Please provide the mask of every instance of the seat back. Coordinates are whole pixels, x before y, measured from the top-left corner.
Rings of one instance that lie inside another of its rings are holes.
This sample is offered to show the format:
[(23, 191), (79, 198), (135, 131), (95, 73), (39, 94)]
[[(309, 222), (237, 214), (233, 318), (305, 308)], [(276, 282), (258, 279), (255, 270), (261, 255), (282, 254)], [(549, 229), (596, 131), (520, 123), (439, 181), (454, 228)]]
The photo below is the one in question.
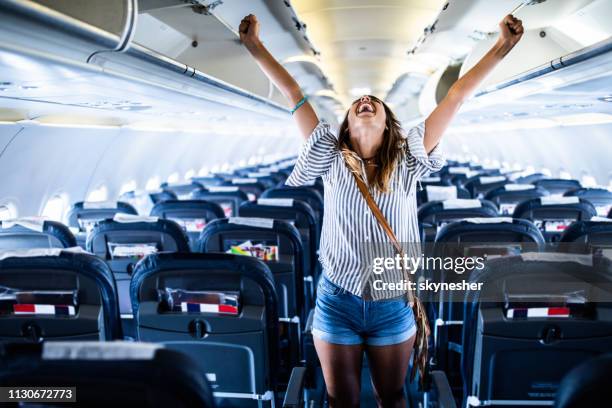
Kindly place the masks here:
[(606, 217), (611, 210), (612, 212), (612, 192), (604, 188), (578, 188), (580, 189), (570, 190), (564, 193), (564, 196), (573, 196), (582, 198), (592, 203), (596, 209), (598, 216)]
[(486, 200), (468, 199), (453, 199), (455, 200), (434, 201), (428, 202), (420, 206), (418, 210), (418, 218), (425, 240), (430, 242), (434, 240), (438, 229), (447, 223), (458, 219), (474, 217), (493, 217), (497, 216), (497, 209), (494, 204)]
[(522, 173), (525, 175), (520, 175), (513, 180), (518, 184), (528, 184), (533, 183), (539, 180), (544, 179), (548, 176), (542, 173), (537, 172), (539, 173), (526, 174)]
[[(246, 398), (245, 403), (255, 403), (255, 397), (269, 400), (275, 391), (279, 366), (279, 334), (277, 301), (273, 276), (265, 263), (251, 257), (223, 254), (179, 253), (165, 253), (147, 256), (136, 266), (131, 286), (131, 293), (139, 340), (163, 343), (166, 347), (186, 352), (213, 384), (218, 399)], [(235, 403), (230, 406), (243, 406), (244, 404)]]
[[(435, 240), (433, 253), (436, 258), (447, 260), (451, 258), (458, 259), (474, 258), (489, 259), (502, 256), (510, 256), (544, 249), (545, 240), (538, 228), (530, 221), (506, 217), (469, 218), (449, 223), (439, 229)], [(431, 321), (436, 321), (434, 337), (437, 365), (444, 369), (451, 378), (459, 372), (462, 329), (460, 322), (464, 321), (462, 298), (462, 292), (457, 296), (453, 290), (435, 292), (428, 300), (437, 306), (430, 308)], [(469, 277), (474, 269), (467, 268), (462, 272), (443, 270), (441, 266), (427, 272), (427, 277), (435, 282), (459, 283)]]
[(77, 246), (76, 239), (68, 227), (61, 223), (37, 217), (27, 217), (18, 219), (0, 221), (0, 250), (26, 249), (29, 248), (68, 248)]
[(466, 180), (464, 184), (465, 188), (470, 192), (472, 198), (482, 198), (490, 191), (505, 185), (509, 183), (509, 181), (505, 176), (499, 175), (477, 175)]
[(162, 190), (171, 192), (175, 194), (177, 198), (182, 199), (189, 198), (192, 191), (203, 188), (203, 185), (196, 181), (193, 180), (188, 183), (168, 183), (166, 182), (161, 184), (160, 187)]
[[(463, 334), (462, 374), (465, 386), (464, 402), (471, 406), (497, 405), (494, 401), (504, 401), (504, 405), (526, 406), (551, 404), (561, 378), (574, 367), (593, 356), (610, 351), (612, 344), (612, 294), (610, 290), (612, 280), (612, 266), (609, 259), (583, 255), (552, 253), (526, 253), (519, 256), (489, 260), (484, 269), (470, 277), (470, 282), (482, 284), (482, 290), (468, 291), (464, 305), (465, 315)], [(508, 376), (518, 367), (522, 367), (520, 376)]]
[(211, 175), (207, 176), (202, 176), (192, 177), (191, 180), (198, 183), (206, 188), (210, 186), (218, 186), (222, 185), (225, 181), (225, 178), (218, 176)]
[(562, 195), (568, 191), (578, 189), (582, 187), (578, 180), (568, 179), (562, 179), (544, 178), (531, 182), (535, 185), (543, 188), (547, 190), (552, 195)]
[(419, 180), (423, 187), (430, 185), (437, 186), (448, 186), (452, 184), (448, 178), (443, 177), (445, 174), (441, 171), (434, 174), (424, 177)]
[(280, 182), (284, 181), (285, 177), (279, 174), (273, 174), (269, 172), (265, 172), (254, 169), (250, 171), (237, 172), (240, 176), (249, 179), (256, 179), (256, 181), (262, 184), (266, 188), (273, 188), (277, 186)]
[(475, 175), (476, 171), (472, 169), (466, 164), (459, 164), (455, 166), (448, 166), (444, 168), (440, 172), (444, 180), (448, 180), (455, 185), (462, 185), (470, 177)]
[(219, 204), (202, 200), (169, 200), (155, 204), (151, 212), (151, 216), (153, 216), (171, 220), (180, 225), (188, 238), (190, 247), (194, 252), (197, 248), (197, 241), (201, 232), (209, 221), (214, 219), (226, 217), (224, 211)]
[(583, 407), (598, 408), (606, 408), (609, 404), (611, 396), (612, 398), (609, 379), (612, 377), (612, 354), (604, 354), (590, 359), (573, 368), (563, 378), (559, 386), (555, 399), (554, 408), (579, 408)]
[(547, 196), (549, 193), (541, 187), (537, 187), (532, 184), (506, 184), (506, 185), (490, 190), (484, 198), (492, 202), (498, 207), (500, 215), (507, 215), (512, 216), (514, 210), (519, 203), (527, 200)]
[(445, 244), (449, 243), (467, 245), (471, 243), (478, 244), (513, 243), (519, 243), (523, 244), (530, 243), (537, 244), (532, 250), (537, 250), (545, 244), (544, 238), (539, 229), (531, 221), (522, 219), (515, 219), (508, 217), (486, 217), (482, 218), (467, 218), (455, 221), (445, 225), (439, 229), (435, 241), (438, 244)]
[(243, 203), (239, 210), (239, 216), (285, 220), (295, 226), (299, 232), (304, 253), (303, 259), (305, 263), (303, 267), (305, 284), (304, 285), (306, 300), (306, 304), (312, 306), (314, 299), (314, 282), (317, 282), (320, 271), (316, 248), (318, 247), (319, 237), (316, 216), (314, 212), (307, 203), (298, 200), (288, 199), (261, 198), (254, 202)]
[(321, 231), (324, 208), (323, 196), (317, 187), (316, 184), (312, 186), (306, 186), (292, 187), (286, 186), (278, 188), (268, 189), (262, 194), (262, 198), (292, 198), (306, 202), (313, 210), (317, 218), (319, 232)]
[(445, 182), (438, 182), (434, 184), (432, 183), (424, 184), (422, 189), (417, 192), (417, 205), (419, 206), (427, 202), (434, 201), (443, 201), (449, 199), (468, 199), (472, 197), (469, 191), (462, 186), (450, 185), (441, 185)]
[(258, 218), (232, 217), (228, 219), (218, 219), (213, 221), (203, 230), (199, 241), (198, 252), (208, 253), (212, 252), (251, 255), (263, 260), (271, 271), (273, 276), (279, 298), (279, 315), (288, 318), (298, 317), (301, 321), (305, 323), (306, 313), (304, 306), (304, 283), (303, 260), (304, 252), (299, 231), (287, 221)]
[(78, 245), (84, 248), (87, 234), (98, 221), (109, 218), (113, 218), (115, 214), (120, 213), (136, 215), (138, 214), (135, 208), (130, 204), (126, 202), (85, 202), (81, 201), (74, 204), (69, 211), (67, 216), (68, 222), (68, 226), (74, 229), (78, 229), (76, 236)]
[[(20, 344), (7, 344), (0, 346), (0, 385), (16, 387), (73, 387), (72, 402), (78, 401), (78, 406), (97, 407), (120, 406), (166, 407), (170, 406), (184, 408), (196, 406), (206, 408), (211, 408), (215, 406), (211, 390), (204, 376), (193, 361), (183, 353), (152, 344), (125, 342), (86, 342), (72, 341), (28, 345)], [(35, 404), (39, 406), (57, 406), (57, 404), (44, 402)]]
[(162, 189), (151, 192), (149, 192), (149, 196), (153, 204), (169, 200), (176, 200), (179, 198), (178, 197), (173, 191), (165, 189)]
[(12, 342), (32, 342), (66, 340), (113, 340), (121, 337), (115, 285), (111, 271), (105, 263), (93, 255), (54, 248), (11, 251), (0, 253), (0, 285), (3, 290), (1, 305), (3, 311), (0, 315), (0, 340)]
[(218, 204), (223, 209), (225, 217), (237, 216), (238, 212), (238, 209), (242, 203), (249, 200), (247, 194), (239, 189), (237, 186), (210, 186), (206, 188), (193, 191), (191, 195), (191, 199), (198, 200), (204, 200)]
[(561, 243), (568, 244), (567, 248), (573, 251), (575, 250), (581, 252), (591, 253), (596, 251), (609, 253), (612, 248), (612, 220), (607, 218), (594, 217), (589, 221), (576, 221), (571, 224), (564, 230), (560, 240)]
[[(151, 217), (130, 217), (117, 215), (111, 220), (105, 220), (98, 223), (89, 234), (86, 245), (88, 251), (93, 253), (106, 261), (110, 267), (116, 280), (119, 297), (119, 303), (122, 319), (131, 319), (131, 304), (129, 294), (129, 286), (133, 270), (137, 262), (148, 254), (164, 251), (189, 251), (188, 241), (181, 227), (173, 221)], [(125, 332), (129, 331), (128, 322), (124, 322)]]
[(249, 201), (255, 201), (263, 192), (266, 188), (265, 185), (256, 178), (250, 178), (234, 177), (225, 182), (224, 185), (229, 186), (236, 186), (247, 195)]
[(529, 219), (534, 222), (542, 232), (547, 242), (558, 242), (564, 230), (574, 221), (587, 221), (596, 215), (596, 211), (592, 204), (586, 200), (575, 197), (566, 197), (553, 196), (531, 199), (521, 203), (514, 209), (513, 218)]

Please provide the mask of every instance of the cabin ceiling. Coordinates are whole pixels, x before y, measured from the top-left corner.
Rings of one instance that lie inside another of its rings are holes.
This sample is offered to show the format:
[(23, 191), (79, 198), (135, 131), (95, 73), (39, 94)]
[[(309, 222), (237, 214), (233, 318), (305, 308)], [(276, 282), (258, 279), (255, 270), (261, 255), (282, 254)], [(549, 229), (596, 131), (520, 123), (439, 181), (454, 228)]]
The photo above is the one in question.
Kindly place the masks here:
[(444, 0), (293, 0), (292, 4), (300, 18), (306, 23), (308, 35), (321, 53), (321, 63), (344, 104), (365, 93), (369, 93), (382, 97), (386, 95), (397, 78), (409, 71), (420, 71), (420, 66), (411, 64), (406, 57), (408, 52), (423, 33), (424, 29), (434, 21), (441, 8), (445, 4)]

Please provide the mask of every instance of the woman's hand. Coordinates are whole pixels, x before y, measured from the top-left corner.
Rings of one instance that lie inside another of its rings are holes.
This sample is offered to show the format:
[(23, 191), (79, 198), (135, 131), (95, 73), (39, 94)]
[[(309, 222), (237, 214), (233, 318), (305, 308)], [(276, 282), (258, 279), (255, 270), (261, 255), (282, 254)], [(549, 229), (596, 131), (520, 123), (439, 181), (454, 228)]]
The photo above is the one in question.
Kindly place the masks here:
[[(240, 39), (269, 80), (274, 84), (287, 99), (290, 107), (295, 106), (304, 96), (301, 89), (296, 81), (287, 71), (272, 55), (262, 43), (259, 37), (260, 25), (255, 15), (251, 14), (244, 17), (239, 25), (239, 33)], [(315, 112), (309, 103), (305, 102), (295, 113), (293, 116), (304, 138), (308, 138), (318, 123), (318, 118)]]
[(524, 31), (521, 20), (517, 19), (511, 15), (507, 15), (500, 23), (500, 34), (496, 44), (464, 75), (454, 83), (447, 94), (425, 121), (425, 128), (424, 143), (427, 153), (431, 152), (438, 143), (463, 102), (472, 95), (486, 77), (505, 56), (520, 40)]
[(259, 36), (260, 26), (256, 16), (252, 14), (250, 14), (243, 18), (239, 26), (239, 34), (241, 42), (249, 49), (260, 44), (260, 40)]
[(498, 43), (504, 52), (504, 55), (508, 53), (520, 40), (524, 32), (522, 21), (513, 16), (514, 15), (508, 14), (499, 24), (500, 30), (500, 34), (498, 39)]

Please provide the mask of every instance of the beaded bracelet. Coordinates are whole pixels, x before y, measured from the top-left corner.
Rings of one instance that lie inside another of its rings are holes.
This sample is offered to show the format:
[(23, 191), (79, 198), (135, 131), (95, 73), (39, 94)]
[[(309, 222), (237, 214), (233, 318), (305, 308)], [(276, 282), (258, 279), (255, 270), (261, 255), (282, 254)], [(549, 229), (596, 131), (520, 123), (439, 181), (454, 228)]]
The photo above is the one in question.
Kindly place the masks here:
[(303, 96), (300, 100), (291, 111), (292, 116), (307, 100), (308, 99), (307, 96)]

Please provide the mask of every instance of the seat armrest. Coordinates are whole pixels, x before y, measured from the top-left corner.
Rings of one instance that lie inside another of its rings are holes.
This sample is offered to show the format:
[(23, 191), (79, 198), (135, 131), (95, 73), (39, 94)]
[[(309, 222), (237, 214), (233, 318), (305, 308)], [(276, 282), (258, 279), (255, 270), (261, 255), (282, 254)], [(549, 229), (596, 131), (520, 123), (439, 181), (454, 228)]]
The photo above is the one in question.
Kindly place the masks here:
[(305, 326), (305, 333), (310, 334), (312, 333), (312, 329), (314, 316), (314, 309), (311, 309), (309, 312)]
[(304, 405), (304, 391), (307, 368), (305, 367), (294, 367), (291, 374), (283, 403), (283, 408), (302, 408)]
[(457, 408), (448, 379), (443, 371), (432, 371), (430, 374), (431, 384), (432, 390), (437, 400), (437, 407), (442, 408)]

